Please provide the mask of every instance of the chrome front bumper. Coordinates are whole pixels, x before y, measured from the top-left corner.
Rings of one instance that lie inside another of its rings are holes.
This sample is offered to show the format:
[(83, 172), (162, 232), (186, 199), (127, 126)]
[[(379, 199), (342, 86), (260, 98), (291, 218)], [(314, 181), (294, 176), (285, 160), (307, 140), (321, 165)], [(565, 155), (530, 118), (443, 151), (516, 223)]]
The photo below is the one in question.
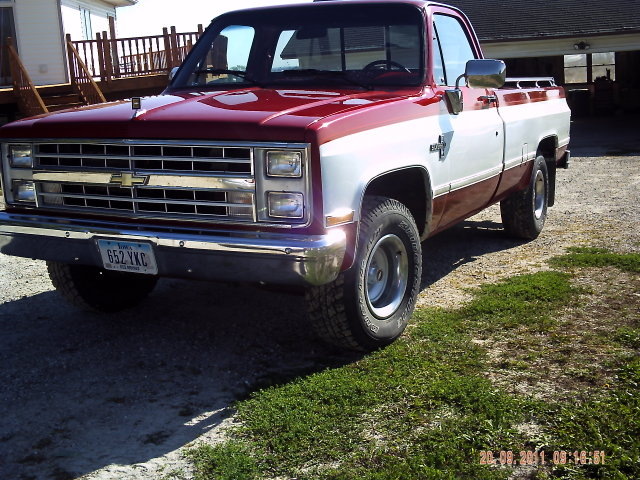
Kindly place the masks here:
[(289, 285), (320, 285), (333, 281), (340, 271), (346, 247), (346, 234), (340, 229), (331, 230), (328, 234), (312, 236), (298, 235), (290, 232), (279, 234), (184, 230), (140, 229), (130, 225), (94, 222), (83, 222), (72, 219), (55, 219), (30, 215), (22, 215), (0, 212), (0, 252), (4, 254), (30, 258), (86, 265), (103, 266), (97, 245), (97, 239), (109, 239), (125, 241), (144, 241), (152, 244), (160, 276), (222, 281), (254, 282)]

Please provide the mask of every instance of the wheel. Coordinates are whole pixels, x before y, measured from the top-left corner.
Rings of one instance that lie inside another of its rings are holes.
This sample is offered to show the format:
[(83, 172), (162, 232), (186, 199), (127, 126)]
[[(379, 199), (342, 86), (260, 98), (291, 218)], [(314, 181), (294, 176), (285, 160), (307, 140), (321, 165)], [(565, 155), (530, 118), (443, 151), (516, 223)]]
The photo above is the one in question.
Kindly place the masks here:
[(48, 273), (55, 288), (65, 299), (75, 306), (88, 310), (112, 313), (134, 306), (144, 299), (154, 288), (159, 278), (155, 276), (112, 271), (90, 266), (72, 265), (56, 262), (47, 262)]
[(542, 155), (538, 155), (534, 162), (531, 178), (528, 186), (525, 190), (516, 192), (501, 202), (500, 207), (502, 220), (505, 231), (511, 236), (531, 240), (537, 238), (543, 228), (546, 219), (549, 196), (549, 177), (545, 159)]
[(398, 70), (404, 71), (411, 74), (411, 70), (399, 63), (391, 60), (381, 59), (369, 63), (362, 68), (362, 72), (366, 72), (375, 70), (379, 70), (381, 66), (384, 70), (389, 71), (394, 67)]
[(408, 209), (398, 201), (382, 197), (367, 197), (364, 202), (357, 249), (357, 257), (350, 269), (340, 274), (334, 282), (308, 289), (306, 295), (309, 317), (317, 334), (328, 343), (353, 350), (370, 351), (392, 343), (403, 332), (414, 309), (420, 286), (422, 266), (420, 238), (414, 219)]

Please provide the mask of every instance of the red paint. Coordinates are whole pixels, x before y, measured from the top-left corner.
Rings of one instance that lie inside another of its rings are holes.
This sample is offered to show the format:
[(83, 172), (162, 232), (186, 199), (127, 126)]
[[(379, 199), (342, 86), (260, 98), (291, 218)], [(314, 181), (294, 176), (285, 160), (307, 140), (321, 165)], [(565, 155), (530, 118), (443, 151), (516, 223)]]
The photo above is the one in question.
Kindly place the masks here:
[(442, 195), (432, 200), (432, 210), (433, 210), (431, 222), (429, 229), (429, 236), (430, 236), (437, 232), (437, 228), (441, 221), (446, 207), (447, 201), (447, 195)]
[(493, 202), (497, 202), (506, 197), (513, 192), (523, 189), (528, 185), (532, 169), (533, 161), (527, 161), (518, 166), (510, 168), (502, 173), (499, 186), (495, 193)]
[(497, 175), (488, 179), (460, 189), (453, 191), (446, 195), (446, 207), (437, 226), (435, 228), (434, 234), (455, 224), (469, 217), (482, 210), (492, 203), (492, 199), (493, 195), (496, 190), (500, 176)]
[(494, 91), (498, 98), (501, 107), (518, 105), (542, 101), (565, 98), (565, 92), (563, 87), (548, 87), (543, 90), (530, 88), (520, 89), (512, 89), (506, 88)]
[(556, 163), (560, 161), (564, 156), (566, 153), (568, 149), (568, 143), (567, 145), (563, 145), (556, 148), (555, 157)]
[(222, 92), (187, 92), (142, 99), (142, 105), (146, 112), (134, 119), (130, 102), (115, 102), (39, 116), (9, 124), (0, 129), (0, 138), (11, 138), (170, 139), (230, 140), (235, 141), (278, 141), (299, 142), (304, 141), (306, 128), (329, 115), (336, 118), (354, 111), (368, 109), (375, 105), (396, 101), (417, 90), (400, 92), (347, 90), (305, 91), (297, 90), (252, 88)]

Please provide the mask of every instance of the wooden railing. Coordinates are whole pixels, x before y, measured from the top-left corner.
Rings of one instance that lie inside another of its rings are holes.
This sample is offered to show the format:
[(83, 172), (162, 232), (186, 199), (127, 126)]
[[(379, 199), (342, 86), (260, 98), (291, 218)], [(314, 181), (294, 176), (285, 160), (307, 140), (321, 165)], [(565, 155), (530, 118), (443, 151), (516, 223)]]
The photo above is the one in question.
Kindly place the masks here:
[[(202, 25), (198, 25), (198, 32), (177, 33), (175, 27), (164, 28), (162, 35), (125, 38), (115, 39), (108, 36), (107, 32), (98, 33), (95, 40), (68, 41), (75, 49), (85, 65), (91, 77), (102, 81), (109, 82), (114, 79), (163, 73), (168, 73), (174, 66), (178, 66), (184, 59), (203, 31)], [(74, 74), (70, 64), (70, 71)]]
[(82, 98), (85, 104), (91, 105), (106, 102), (105, 98), (86, 65), (71, 41), (70, 35), (67, 35), (67, 50), (70, 72), (71, 84), (77, 91)]
[(27, 116), (36, 115), (49, 112), (41, 97), (37, 91), (14, 46), (12, 38), (7, 38), (7, 48), (9, 55), (9, 59), (13, 88), (17, 102), (21, 112)]

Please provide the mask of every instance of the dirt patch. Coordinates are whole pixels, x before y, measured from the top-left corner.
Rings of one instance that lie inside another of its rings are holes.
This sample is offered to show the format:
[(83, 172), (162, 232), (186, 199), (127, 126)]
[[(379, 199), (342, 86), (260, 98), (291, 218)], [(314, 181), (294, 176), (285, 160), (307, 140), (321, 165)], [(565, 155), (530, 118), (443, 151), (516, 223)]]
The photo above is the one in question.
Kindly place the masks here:
[(555, 318), (556, 325), (542, 334), (527, 326), (505, 332), (497, 338), (477, 339), (473, 341), (488, 349), (490, 369), (486, 372), (492, 382), (506, 391), (546, 400), (580, 399), (584, 393), (592, 396), (594, 391), (607, 389), (612, 382), (615, 371), (621, 360), (638, 353), (631, 347), (613, 341), (622, 327), (640, 327), (640, 277), (611, 268), (580, 270), (573, 281), (575, 286), (583, 290), (572, 306), (561, 311)]

